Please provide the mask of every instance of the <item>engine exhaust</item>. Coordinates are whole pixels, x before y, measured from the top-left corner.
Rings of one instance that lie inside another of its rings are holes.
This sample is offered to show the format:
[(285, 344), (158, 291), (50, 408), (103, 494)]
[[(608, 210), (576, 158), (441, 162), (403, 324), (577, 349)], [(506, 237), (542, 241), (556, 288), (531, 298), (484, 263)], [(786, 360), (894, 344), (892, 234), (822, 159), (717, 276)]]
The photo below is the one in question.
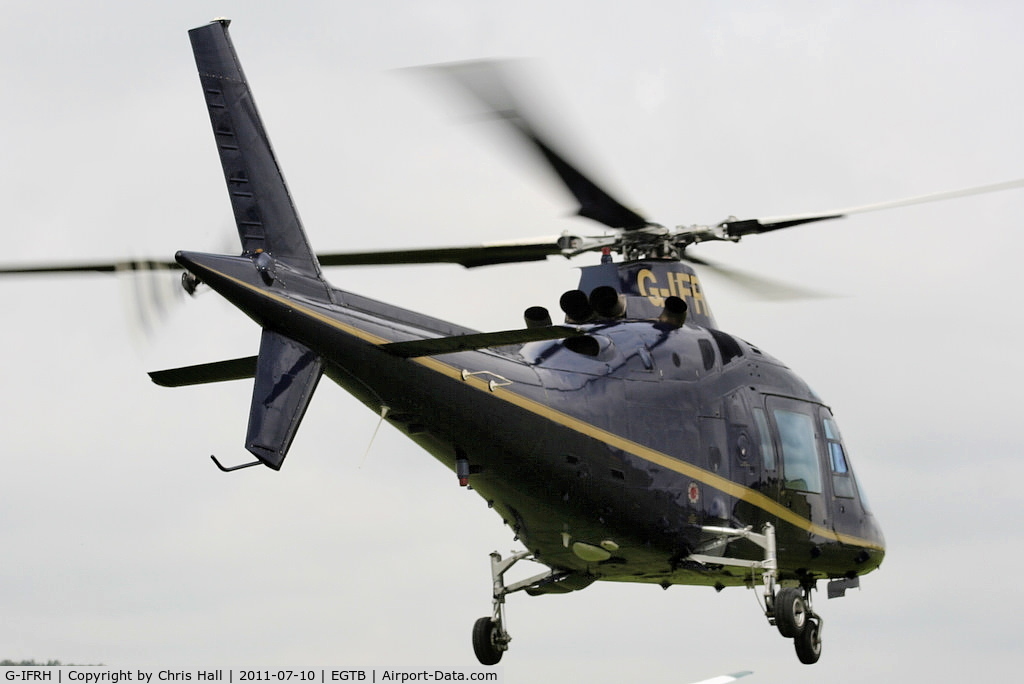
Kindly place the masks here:
[(594, 311), (585, 293), (578, 289), (565, 292), (560, 298), (559, 303), (560, 307), (566, 316), (566, 323), (573, 324), (582, 324), (591, 321), (594, 317)]
[(589, 299), (589, 304), (599, 317), (609, 319), (615, 319), (624, 317), (626, 310), (626, 298), (612, 287), (605, 284), (594, 289), (591, 293)]
[(681, 298), (677, 296), (670, 296), (665, 299), (664, 307), (659, 317), (659, 323), (678, 328), (683, 326), (686, 319), (688, 307), (685, 301)]
[(526, 309), (524, 313), (524, 319), (527, 328), (535, 328), (548, 327), (552, 326), (552, 320), (548, 311), (545, 307), (537, 306), (533, 306)]

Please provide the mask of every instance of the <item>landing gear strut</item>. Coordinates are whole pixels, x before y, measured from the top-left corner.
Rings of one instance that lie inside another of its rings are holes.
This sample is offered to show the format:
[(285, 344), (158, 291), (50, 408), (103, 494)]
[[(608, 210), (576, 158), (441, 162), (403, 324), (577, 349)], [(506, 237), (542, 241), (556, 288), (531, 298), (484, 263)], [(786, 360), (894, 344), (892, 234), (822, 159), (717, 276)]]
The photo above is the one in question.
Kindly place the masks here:
[(490, 553), (493, 592), (492, 605), (492, 615), (479, 618), (473, 626), (472, 639), (474, 651), (480, 663), (488, 666), (497, 664), (508, 647), (512, 637), (507, 633), (504, 607), (505, 597), (510, 593), (538, 587), (545, 584), (556, 582), (568, 575), (549, 568), (544, 572), (510, 585), (505, 584), (504, 575), (512, 566), (522, 560), (536, 560), (532, 552), (520, 551), (505, 559), (497, 552)]
[(771, 624), (775, 625), (783, 637), (793, 639), (797, 656), (802, 663), (813, 664), (820, 658), (822, 645), (821, 635), (823, 624), (822, 618), (813, 611), (810, 594), (814, 587), (813, 582), (799, 587), (777, 587), (778, 569), (774, 526), (769, 523), (764, 525), (763, 534), (756, 533), (749, 527), (741, 529), (714, 527), (702, 527), (704, 531), (714, 535), (718, 538), (706, 545), (708, 549), (720, 547), (736, 539), (746, 539), (765, 549), (764, 561), (756, 561), (698, 554), (693, 554), (689, 558), (701, 563), (740, 566), (763, 570), (765, 616)]

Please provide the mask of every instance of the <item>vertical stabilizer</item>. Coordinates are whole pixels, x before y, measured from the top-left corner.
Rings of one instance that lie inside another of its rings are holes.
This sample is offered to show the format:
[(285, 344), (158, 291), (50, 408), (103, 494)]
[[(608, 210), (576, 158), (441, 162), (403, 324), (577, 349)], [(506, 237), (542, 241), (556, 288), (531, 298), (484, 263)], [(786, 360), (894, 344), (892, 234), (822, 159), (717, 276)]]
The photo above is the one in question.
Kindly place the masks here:
[(305, 346), (270, 330), (263, 330), (256, 371), (246, 443), (246, 448), (268, 467), (279, 470), (294, 438), (321, 376), (323, 367), (321, 359)]
[(320, 268), (316, 257), (308, 242), (258, 112), (251, 92), (229, 35), (227, 20), (215, 20), (209, 24), (189, 31), (191, 41), (243, 250), (248, 256), (267, 251), (272, 257), (296, 270), (320, 276)]
[[(243, 251), (244, 258), (204, 255), (215, 267), (203, 268), (199, 259), (181, 261), (191, 273), (232, 301), (232, 296), (254, 297), (254, 288), (243, 284), (251, 280), (257, 289), (330, 297), (316, 256), (308, 242), (228, 32), (229, 21), (222, 19), (192, 30), (189, 34)], [(275, 470), (280, 470), (324, 369), (322, 359), (302, 344), (268, 327), (263, 330), (259, 354), (255, 362), (255, 379), (245, 446), (261, 463)], [(199, 378), (236, 376), (251, 369), (250, 360), (200, 368)], [(257, 316), (262, 326), (267, 322)]]

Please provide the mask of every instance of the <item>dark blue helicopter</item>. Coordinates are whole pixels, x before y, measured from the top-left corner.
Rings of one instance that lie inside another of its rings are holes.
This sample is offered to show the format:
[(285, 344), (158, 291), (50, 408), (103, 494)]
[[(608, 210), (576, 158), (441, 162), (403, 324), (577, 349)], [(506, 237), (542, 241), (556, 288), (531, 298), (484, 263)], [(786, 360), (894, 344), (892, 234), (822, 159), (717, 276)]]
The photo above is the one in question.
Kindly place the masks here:
[[(559, 152), (524, 113), (495, 62), (444, 66), (441, 71), (482, 102), (543, 157), (579, 202), (579, 214), (606, 226), (604, 234), (474, 247), (317, 255), (299, 221), (223, 19), (189, 32), (242, 246), (241, 256), (179, 252), (173, 262), (145, 262), (132, 268), (181, 267), (187, 292), (206, 284), (248, 315), (263, 329), (258, 356), (153, 372), (157, 384), (179, 386), (250, 378), (255, 379), (245, 446), (257, 460), (224, 471), (259, 465), (280, 470), (318, 383), (325, 374), (435, 457), (500, 515), (526, 549), (507, 557), (492, 553), (492, 611), (473, 625), (472, 644), (480, 663), (493, 666), (510, 646), (503, 610), (509, 593), (546, 594), (581, 590), (597, 580), (753, 588), (762, 593), (765, 616), (794, 646), (802, 663), (815, 663), (821, 654), (822, 619), (812, 606), (812, 591), (825, 581), (829, 598), (839, 596), (882, 563), (886, 548), (829, 407), (788, 367), (761, 349), (718, 328), (695, 271), (687, 262), (717, 268), (685, 251), (701, 241), (726, 241), (844, 215), (1020, 186), (1020, 181), (830, 212), (769, 219), (727, 220), (715, 225), (665, 228), (622, 205)], [(565, 324), (555, 325), (547, 309), (530, 307), (522, 329), (483, 333), (335, 288), (322, 275), (323, 266), (449, 262), (471, 267), (579, 254), (602, 250), (601, 264), (583, 267), (579, 287), (560, 298)], [(543, 565), (543, 572), (509, 584), (504, 573), (524, 559)], [(21, 267), (4, 271), (116, 270), (116, 263), (67, 267)]]
[[(280, 469), (319, 380), (326, 374), (456, 472), (461, 485), (472, 486), (507, 523), (527, 549), (508, 558), (492, 554), (493, 612), (473, 626), (473, 647), (482, 664), (496, 664), (511, 641), (504, 624), (505, 596), (520, 589), (532, 594), (573, 591), (599, 580), (726, 586), (764, 585), (767, 617), (795, 644), (802, 661), (818, 660), (822, 619), (811, 609), (811, 591), (821, 578), (839, 593), (883, 561), (883, 536), (862, 498), (836, 424), (827, 406), (791, 370), (756, 347), (717, 329), (695, 271), (678, 259), (688, 245), (708, 239), (732, 239), (827, 217), (727, 222), (711, 228), (666, 230), (620, 204), (565, 159), (525, 119), (492, 63), (464, 64), (445, 70), (531, 142), (580, 201), (580, 214), (614, 229), (610, 237), (565, 236), (552, 243), (318, 258), (305, 239), (223, 20), (190, 33), (242, 244), (242, 256), (178, 253), (189, 290), (204, 282), (249, 315), (264, 329), (258, 357), (153, 373), (154, 381), (168, 386), (255, 377), (246, 447), (262, 465)], [(321, 265), (445, 260), (472, 266), (579, 253), (603, 248), (605, 264), (584, 268), (579, 288), (560, 298), (567, 325), (553, 326), (547, 310), (529, 309), (524, 329), (483, 334), (333, 288), (322, 278)], [(527, 558), (547, 566), (540, 574), (509, 586), (503, 578), (510, 566)], [(615, 264), (612, 250), (626, 257)]]

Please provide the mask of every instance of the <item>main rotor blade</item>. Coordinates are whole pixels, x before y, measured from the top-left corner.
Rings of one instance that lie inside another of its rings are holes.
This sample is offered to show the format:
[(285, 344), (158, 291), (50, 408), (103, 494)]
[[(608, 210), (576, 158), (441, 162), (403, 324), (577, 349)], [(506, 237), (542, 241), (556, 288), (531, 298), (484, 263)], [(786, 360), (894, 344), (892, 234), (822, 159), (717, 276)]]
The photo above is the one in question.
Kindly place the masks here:
[(740, 237), (744, 235), (762, 233), (812, 222), (841, 218), (849, 215), (889, 209), (995, 192), (1024, 187), (1024, 178), (1015, 180), (923, 195), (883, 202), (857, 206), (820, 213), (802, 214), (784, 217), (776, 217), (722, 222), (729, 237)]
[(477, 246), (350, 253), (337, 253), (317, 254), (321, 266), (385, 265), (406, 264), (453, 263), (469, 268), (491, 265), (544, 260), (547, 256), (561, 254), (561, 249), (553, 238), (550, 242), (529, 242), (494, 244)]
[(827, 294), (782, 281), (770, 278), (733, 267), (727, 267), (705, 259), (696, 257), (687, 252), (683, 254), (683, 259), (700, 266), (705, 270), (714, 272), (733, 284), (759, 299), (773, 301), (786, 301), (827, 298), (831, 296)]
[[(458, 264), (468, 268), (517, 262), (541, 261), (549, 256), (562, 254), (562, 249), (557, 243), (557, 237), (539, 239), (535, 241), (520, 241), (469, 246), (382, 251), (316, 254), (322, 267), (337, 266), (386, 265), (444, 263)], [(181, 266), (173, 261), (145, 260), (125, 261), (49, 264), (0, 267), (0, 275), (21, 275), (67, 273), (124, 273), (169, 270), (180, 270)]]
[(529, 342), (561, 339), (583, 335), (583, 330), (566, 326), (544, 326), (546, 327), (518, 329), (486, 333), (469, 334), (438, 338), (430, 338), (401, 342), (392, 342), (381, 345), (381, 349), (395, 355), (405, 358), (440, 355), (469, 350), (473, 350), (510, 345), (521, 345)]
[(125, 260), (121, 261), (50, 264), (38, 264), (32, 265), (0, 267), (0, 275), (14, 275), (93, 272), (108, 273), (117, 273), (139, 271), (177, 270), (181, 268), (175, 261), (148, 260), (139, 260), (133, 261)]
[(511, 85), (511, 65), (506, 61), (482, 60), (434, 66), (424, 68), (442, 74), (466, 91), (490, 110), (492, 114), (506, 122), (536, 151), (544, 158), (579, 204), (578, 214), (615, 229), (633, 230), (650, 225), (646, 219), (617, 200), (546, 139), (541, 133), (535, 121), (528, 118), (520, 100), (516, 96)]

